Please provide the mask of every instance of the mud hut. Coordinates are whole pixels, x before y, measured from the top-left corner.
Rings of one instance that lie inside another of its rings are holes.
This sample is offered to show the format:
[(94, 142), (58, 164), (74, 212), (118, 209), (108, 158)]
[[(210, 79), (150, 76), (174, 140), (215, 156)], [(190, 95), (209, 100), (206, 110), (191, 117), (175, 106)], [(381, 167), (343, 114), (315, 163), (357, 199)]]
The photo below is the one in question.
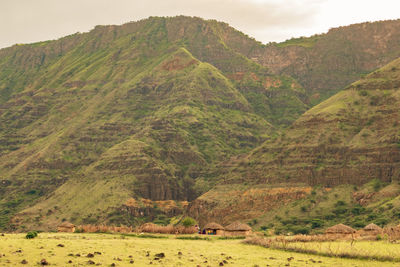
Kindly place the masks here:
[(72, 224), (68, 222), (64, 222), (60, 224), (57, 228), (58, 232), (75, 232), (75, 225)]
[(224, 233), (224, 227), (221, 225), (217, 223), (213, 222), (206, 224), (204, 228), (206, 234), (211, 235), (223, 235)]
[(357, 231), (349, 226), (342, 224), (338, 224), (328, 228), (325, 233), (329, 236), (334, 237), (342, 238), (343, 237), (352, 237), (356, 232)]
[(225, 227), (225, 235), (228, 236), (246, 236), (251, 234), (252, 230), (250, 226), (246, 224), (238, 222), (235, 222)]
[(363, 228), (360, 234), (363, 236), (375, 236), (383, 233), (383, 229), (377, 225), (373, 223), (371, 223)]

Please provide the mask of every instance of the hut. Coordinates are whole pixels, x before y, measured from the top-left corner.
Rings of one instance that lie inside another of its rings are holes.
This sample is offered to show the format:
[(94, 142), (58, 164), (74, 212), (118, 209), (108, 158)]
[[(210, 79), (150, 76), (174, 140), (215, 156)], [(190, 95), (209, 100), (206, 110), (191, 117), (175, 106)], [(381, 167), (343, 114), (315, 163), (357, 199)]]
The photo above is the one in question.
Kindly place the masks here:
[(355, 232), (357, 231), (349, 226), (342, 224), (338, 224), (328, 228), (325, 233), (329, 236), (340, 237), (352, 237)]
[(366, 236), (375, 236), (379, 234), (382, 234), (383, 230), (382, 228), (377, 225), (373, 223), (371, 223), (363, 228), (361, 232), (361, 235)]
[(206, 234), (211, 235), (223, 235), (224, 233), (224, 227), (221, 225), (217, 223), (213, 222), (206, 224), (204, 228)]
[(246, 236), (251, 234), (252, 230), (250, 226), (246, 224), (238, 222), (235, 222), (225, 227), (225, 235), (228, 236)]
[(68, 222), (64, 222), (60, 224), (57, 229), (59, 233), (60, 232), (75, 232), (75, 225), (72, 224)]

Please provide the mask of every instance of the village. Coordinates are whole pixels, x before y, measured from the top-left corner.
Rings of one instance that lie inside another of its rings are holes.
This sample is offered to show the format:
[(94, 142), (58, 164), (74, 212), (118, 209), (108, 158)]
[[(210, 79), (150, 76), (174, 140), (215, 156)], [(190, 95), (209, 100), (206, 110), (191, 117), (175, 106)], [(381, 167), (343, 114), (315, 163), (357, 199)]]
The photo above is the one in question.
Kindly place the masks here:
[(167, 226), (157, 225), (153, 223), (146, 223), (136, 228), (123, 226), (87, 225), (76, 226), (72, 223), (66, 222), (61, 223), (57, 228), (57, 232), (75, 233), (104, 233), (108, 232), (121, 233), (140, 233), (161, 234), (190, 235), (209, 236), (232, 237), (266, 236), (273, 237), (283, 237), (289, 240), (293, 239), (297, 241), (324, 241), (347, 240), (379, 240), (386, 238), (392, 241), (400, 239), (400, 226), (388, 226), (384, 228), (372, 223), (362, 228), (357, 230), (341, 223), (330, 227), (326, 229), (324, 234), (304, 235), (305, 234), (295, 235), (275, 235), (272, 230), (267, 234), (260, 231), (254, 231), (248, 224), (236, 221), (224, 227), (224, 226), (215, 222), (208, 223), (202, 227), (196, 225), (184, 226), (180, 225), (176, 226), (168, 225)]

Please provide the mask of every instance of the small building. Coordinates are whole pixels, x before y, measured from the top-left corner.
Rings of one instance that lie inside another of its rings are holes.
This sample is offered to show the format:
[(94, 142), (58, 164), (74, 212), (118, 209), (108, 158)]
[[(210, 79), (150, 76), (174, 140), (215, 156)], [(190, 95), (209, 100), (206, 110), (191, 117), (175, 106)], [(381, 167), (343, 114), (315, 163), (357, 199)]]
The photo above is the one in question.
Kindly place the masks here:
[(205, 230), (205, 234), (212, 235), (223, 235), (225, 230), (223, 226), (217, 223), (213, 222), (212, 222), (205, 225), (204, 230)]
[(235, 222), (225, 227), (225, 235), (228, 236), (246, 236), (251, 234), (252, 233), (252, 229), (249, 225), (239, 222)]
[(328, 235), (332, 236), (343, 237), (349, 237), (356, 233), (356, 230), (352, 228), (349, 226), (342, 224), (338, 224), (328, 228), (325, 233)]
[(60, 232), (75, 232), (75, 225), (72, 224), (68, 222), (64, 222), (60, 224), (57, 229), (59, 233)]
[(373, 223), (370, 224), (366, 226), (362, 229), (361, 234), (363, 236), (375, 236), (383, 233), (383, 229), (377, 225)]

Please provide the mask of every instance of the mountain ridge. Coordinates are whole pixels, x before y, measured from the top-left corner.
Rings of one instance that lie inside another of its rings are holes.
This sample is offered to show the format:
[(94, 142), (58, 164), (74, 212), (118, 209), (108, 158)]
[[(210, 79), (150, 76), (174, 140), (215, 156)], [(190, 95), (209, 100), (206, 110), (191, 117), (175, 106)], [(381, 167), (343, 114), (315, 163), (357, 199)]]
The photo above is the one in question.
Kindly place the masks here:
[[(238, 162), (256, 174), (260, 169), (257, 160), (262, 163), (271, 155), (262, 151), (264, 142), (271, 143), (281, 139), (296, 127), (300, 116), (319, 101), (312, 98), (311, 90), (286, 73), (272, 73), (266, 64), (260, 64), (260, 59), (251, 55), (269, 48), (224, 23), (180, 16), (171, 18), (156, 17), (119, 26), (99, 26), (87, 33), (71, 35), (58, 40), (0, 49), (0, 180), (3, 185), (0, 189), (0, 227), (12, 230), (24, 228), (51, 229), (61, 220), (69, 220), (75, 223), (95, 222), (137, 224), (162, 213), (156, 206), (159, 201), (191, 201), (213, 188), (222, 181), (224, 186), (240, 182), (254, 184), (254, 176), (240, 180), (240, 171), (231, 176), (225, 174)], [(294, 189), (288, 193), (279, 189), (271, 197), (268, 190), (259, 192), (273, 205), (278, 200), (291, 198), (300, 199), (310, 192), (309, 186), (299, 185), (299, 189)], [(142, 217), (131, 216), (138, 213), (135, 209), (126, 215), (126, 203), (149, 199), (142, 203), (154, 201), (153, 213)], [(243, 161), (250, 154), (256, 158), (251, 165)], [(396, 50), (397, 46), (388, 41), (388, 50)], [(295, 184), (290, 177), (283, 182)]]

